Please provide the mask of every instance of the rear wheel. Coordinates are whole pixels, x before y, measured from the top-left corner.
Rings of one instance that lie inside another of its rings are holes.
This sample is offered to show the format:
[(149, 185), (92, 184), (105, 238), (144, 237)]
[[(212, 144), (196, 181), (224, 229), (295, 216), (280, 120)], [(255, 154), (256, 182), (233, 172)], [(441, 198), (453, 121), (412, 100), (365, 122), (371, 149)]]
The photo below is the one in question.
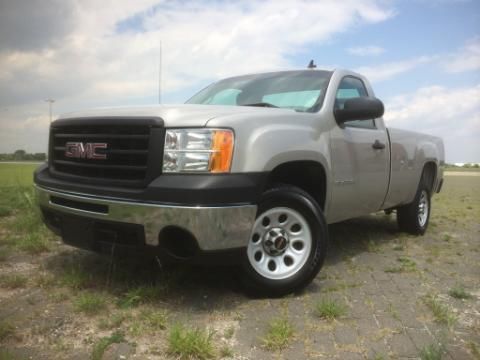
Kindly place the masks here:
[(425, 180), (425, 176), (422, 175), (422, 177), (414, 199), (411, 203), (398, 208), (397, 211), (397, 220), (400, 230), (416, 235), (423, 235), (427, 229), (431, 210), (431, 199), (430, 190)]
[(264, 193), (258, 207), (257, 216), (247, 248), (243, 264), (245, 285), (257, 294), (282, 295), (298, 290), (307, 285), (316, 276), (322, 265), (325, 257), (328, 234), (326, 224), (321, 210), (315, 201), (309, 194), (298, 188), (292, 186), (280, 185)]

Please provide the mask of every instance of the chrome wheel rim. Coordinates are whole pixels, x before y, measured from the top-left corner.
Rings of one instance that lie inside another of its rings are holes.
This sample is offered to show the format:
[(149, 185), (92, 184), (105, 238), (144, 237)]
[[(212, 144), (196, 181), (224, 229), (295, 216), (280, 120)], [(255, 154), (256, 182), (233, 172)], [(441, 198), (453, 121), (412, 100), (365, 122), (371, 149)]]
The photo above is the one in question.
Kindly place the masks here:
[(424, 189), (421, 193), (418, 208), (418, 220), (420, 227), (424, 227), (426, 223), (428, 218), (429, 206), (428, 194)]
[(298, 212), (290, 208), (282, 207), (275, 207), (263, 213), (256, 219), (247, 249), (248, 260), (255, 271), (265, 278), (275, 280), (279, 280), (291, 277), (299, 271), (305, 264), (311, 251), (312, 245), (312, 237), (309, 225), (305, 218)]

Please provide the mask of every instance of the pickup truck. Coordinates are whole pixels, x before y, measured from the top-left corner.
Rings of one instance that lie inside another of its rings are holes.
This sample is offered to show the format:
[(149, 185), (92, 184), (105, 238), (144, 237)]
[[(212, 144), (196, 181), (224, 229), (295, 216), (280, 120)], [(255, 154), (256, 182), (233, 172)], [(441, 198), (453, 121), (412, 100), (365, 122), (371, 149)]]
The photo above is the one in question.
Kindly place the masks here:
[(184, 104), (96, 109), (63, 115), (51, 124), (48, 161), (36, 170), (34, 178), (40, 208), (46, 225), (62, 237), (64, 242), (77, 247), (110, 254), (119, 252), (151, 254), (161, 261), (187, 261), (206, 264), (216, 263), (235, 264), (241, 268), (241, 278), (249, 290), (278, 296), (302, 289), (316, 277), (325, 259), (328, 237), (328, 224), (380, 211), (395, 212), (400, 230), (419, 235), (426, 231), (431, 211), (431, 195), (440, 191), (443, 181), (444, 148), (442, 140), (433, 136), (386, 127), (383, 120), (384, 107), (365, 77), (351, 71), (296, 70), (238, 76), (216, 82), (197, 93)]

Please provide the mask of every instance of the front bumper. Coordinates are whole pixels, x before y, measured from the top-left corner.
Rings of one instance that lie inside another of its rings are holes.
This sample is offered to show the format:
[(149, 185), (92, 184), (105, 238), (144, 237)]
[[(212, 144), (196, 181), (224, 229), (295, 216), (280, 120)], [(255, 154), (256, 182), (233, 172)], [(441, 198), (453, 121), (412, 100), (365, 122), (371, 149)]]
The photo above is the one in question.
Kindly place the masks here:
[[(224, 250), (243, 247), (247, 246), (257, 209), (256, 205), (189, 206), (178, 206), (153, 203), (129, 201), (121, 199), (109, 198), (78, 193), (66, 192), (51, 188), (44, 187), (37, 184), (36, 189), (39, 204), (43, 211), (76, 216), (84, 219), (121, 225), (128, 224), (143, 228), (144, 240), (145, 245), (154, 246), (159, 246), (159, 234), (167, 227), (176, 227), (193, 235), (201, 251)], [(66, 226), (64, 223), (59, 226)]]

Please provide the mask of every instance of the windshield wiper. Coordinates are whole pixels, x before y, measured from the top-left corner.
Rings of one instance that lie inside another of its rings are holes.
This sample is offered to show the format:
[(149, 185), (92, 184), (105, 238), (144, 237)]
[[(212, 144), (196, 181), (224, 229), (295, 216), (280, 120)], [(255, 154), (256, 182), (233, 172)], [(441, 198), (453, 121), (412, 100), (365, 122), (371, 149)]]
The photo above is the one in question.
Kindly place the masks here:
[(270, 103), (264, 102), (257, 102), (259, 103), (245, 104), (241, 104), (241, 106), (249, 106), (264, 107), (279, 108), (279, 107), (274, 105)]

